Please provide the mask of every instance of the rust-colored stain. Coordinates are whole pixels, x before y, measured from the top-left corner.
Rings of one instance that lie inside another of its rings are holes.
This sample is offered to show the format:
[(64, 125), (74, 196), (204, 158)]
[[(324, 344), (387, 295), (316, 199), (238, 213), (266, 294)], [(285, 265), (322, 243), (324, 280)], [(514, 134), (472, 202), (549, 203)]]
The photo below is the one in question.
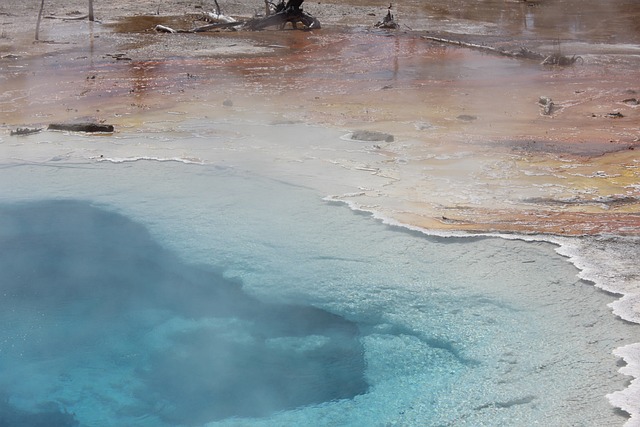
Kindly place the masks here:
[[(6, 127), (37, 124), (86, 116), (141, 125), (148, 114), (179, 107), (197, 113), (200, 102), (219, 103), (231, 98), (236, 105), (274, 112), (309, 123), (346, 129), (365, 128), (391, 132), (396, 142), (380, 147), (380, 166), (394, 169), (406, 184), (381, 189), (381, 193), (406, 206), (380, 205), (380, 209), (399, 220), (426, 227), (461, 230), (567, 234), (640, 234), (640, 167), (636, 154), (640, 148), (640, 108), (624, 99), (640, 98), (638, 56), (629, 55), (612, 65), (607, 56), (593, 53), (579, 66), (546, 68), (538, 62), (508, 58), (426, 40), (423, 32), (406, 30), (392, 33), (364, 28), (330, 28), (312, 32), (284, 31), (165, 35), (149, 31), (156, 23), (168, 24), (167, 17), (144, 16), (124, 19), (108, 30), (127, 35), (126, 42), (110, 43), (108, 31), (87, 44), (52, 54), (0, 58), (3, 92), (0, 98), (0, 119)], [(448, 180), (467, 176), (469, 185), (501, 188), (493, 202), (486, 198), (476, 205), (419, 196), (433, 190), (419, 182), (436, 163), (433, 152), (455, 152), (467, 150), (480, 156), (492, 155), (504, 163), (516, 164), (500, 179), (497, 165), (490, 171), (449, 170)], [(590, 196), (594, 203), (548, 203), (517, 191), (505, 191), (511, 180), (522, 186), (555, 187), (559, 198)], [(552, 97), (555, 105), (552, 115), (541, 114), (540, 96)], [(168, 20), (172, 25), (189, 26), (191, 17), (180, 16)], [(597, 202), (611, 197), (625, 198), (622, 205)], [(572, 165), (581, 169), (580, 174), (570, 175)], [(408, 177), (411, 166), (420, 171)], [(397, 159), (409, 159), (403, 166)], [(516, 173), (528, 167), (528, 174)]]

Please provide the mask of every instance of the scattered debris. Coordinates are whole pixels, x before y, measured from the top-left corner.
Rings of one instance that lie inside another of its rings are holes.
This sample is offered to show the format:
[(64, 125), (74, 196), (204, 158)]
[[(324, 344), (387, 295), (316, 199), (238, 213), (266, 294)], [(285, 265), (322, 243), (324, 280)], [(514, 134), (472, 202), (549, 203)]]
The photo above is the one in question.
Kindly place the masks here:
[(538, 101), (538, 103), (543, 109), (543, 115), (550, 115), (553, 113), (554, 107), (554, 103), (551, 98), (550, 98), (546, 96), (541, 96)]
[(123, 53), (118, 53), (116, 54), (107, 54), (104, 56), (109, 57), (110, 57), (116, 60), (125, 60), (129, 61), (132, 59), (128, 57)]
[(41, 128), (17, 128), (16, 130), (12, 130), (9, 135), (20, 135), (20, 136), (24, 135), (28, 135), (38, 133), (43, 129)]
[(227, 29), (256, 31), (265, 29), (269, 27), (278, 27), (283, 30), (287, 23), (291, 23), (293, 28), (298, 29), (297, 24), (301, 23), (304, 30), (320, 29), (322, 24), (314, 17), (304, 12), (301, 6), (304, 0), (287, 0), (286, 3), (282, 0), (277, 4), (265, 0), (265, 6), (266, 12), (265, 16), (258, 16), (244, 20), (238, 20), (221, 14), (219, 10), (215, 13), (209, 13), (203, 14), (203, 19), (210, 23), (206, 25), (187, 30), (181, 29), (176, 29), (163, 25), (156, 25), (155, 30), (159, 32), (172, 33), (195, 33), (213, 30)]
[(618, 112), (614, 112), (606, 114), (606, 117), (613, 118), (622, 118), (625, 116), (622, 113)]
[(392, 13), (391, 12), (392, 8), (392, 4), (390, 4), (387, 11), (387, 15), (383, 18), (383, 20), (378, 22), (374, 25), (376, 28), (393, 29), (397, 29), (399, 26), (397, 22), (396, 22)]
[(585, 63), (584, 62), (583, 58), (579, 56), (574, 55), (570, 57), (569, 56), (565, 56), (559, 53), (555, 53), (548, 56), (542, 61), (542, 65), (548, 65), (569, 66), (575, 64), (579, 59), (581, 64)]
[(518, 58), (534, 60), (540, 60), (544, 59), (544, 55), (542, 54), (523, 47), (520, 48), (520, 49), (514, 52), (510, 52), (510, 54), (506, 56), (511, 56), (515, 58)]
[(110, 133), (114, 132), (114, 126), (109, 124), (104, 124), (89, 122), (84, 123), (53, 123), (48, 126), (48, 130), (54, 130), (67, 131), (78, 132), (95, 133), (99, 132)]

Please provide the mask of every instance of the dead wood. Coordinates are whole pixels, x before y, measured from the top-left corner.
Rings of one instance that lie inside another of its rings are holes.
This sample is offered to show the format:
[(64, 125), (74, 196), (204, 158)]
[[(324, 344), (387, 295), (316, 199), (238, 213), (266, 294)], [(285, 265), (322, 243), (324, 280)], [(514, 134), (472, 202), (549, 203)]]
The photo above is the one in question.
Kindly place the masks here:
[(202, 12), (201, 19), (210, 23), (228, 23), (237, 22), (236, 19), (230, 16), (219, 13)]
[(392, 8), (392, 4), (390, 4), (387, 14), (383, 19), (382, 21), (377, 22), (374, 26), (377, 28), (393, 29), (397, 29), (399, 26), (391, 12)]
[(495, 47), (438, 37), (428, 36), (422, 36), (422, 38), (433, 41), (465, 47), (512, 58), (542, 61), (541, 64), (546, 65), (552, 65), (567, 66), (572, 65), (579, 61), (583, 63), (582, 57), (574, 55), (572, 56), (566, 56), (556, 53), (550, 55), (546, 55), (521, 47), (520, 49), (513, 51), (501, 49)]
[(178, 32), (174, 29), (167, 26), (158, 24), (153, 29), (157, 32), (170, 33), (174, 33)]
[(242, 29), (253, 30), (262, 30), (269, 27), (277, 26), (283, 28), (288, 23), (292, 24), (293, 28), (297, 28), (297, 23), (302, 23), (305, 29), (320, 29), (322, 24), (314, 17), (304, 12), (300, 9), (285, 9), (265, 17), (257, 18), (253, 18), (245, 22)]
[(62, 131), (83, 132), (92, 133), (101, 132), (110, 133), (114, 132), (114, 126), (109, 124), (104, 124), (89, 122), (85, 123), (53, 123), (48, 126), (48, 130), (58, 130)]
[(61, 17), (50, 15), (48, 16), (46, 16), (45, 19), (56, 19), (66, 21), (70, 21), (83, 20), (88, 18), (90, 16), (88, 15), (83, 15), (75, 17)]
[(188, 32), (192, 33), (203, 32), (217, 29), (232, 28), (238, 27), (242, 26), (245, 22), (239, 21), (237, 22), (224, 22), (214, 23), (194, 28), (190, 30), (177, 30), (174, 32)]
[(562, 55), (559, 53), (554, 53), (554, 54), (547, 56), (542, 63), (544, 65), (550, 65), (569, 66), (575, 64), (578, 60), (582, 63), (584, 62), (582, 57), (574, 55), (570, 57)]
[(187, 30), (176, 29), (163, 25), (156, 25), (155, 30), (159, 32), (172, 33), (195, 33), (221, 29), (240, 29), (254, 31), (261, 30), (271, 27), (278, 27), (283, 28), (287, 23), (291, 23), (293, 28), (297, 28), (298, 23), (302, 23), (305, 29), (317, 29), (321, 28), (320, 22), (314, 17), (304, 12), (301, 7), (304, 0), (288, 0), (287, 2), (281, 1), (277, 4), (265, 0), (266, 16), (258, 17), (237, 21), (233, 18), (221, 14), (219, 11), (215, 14), (211, 13), (203, 13), (203, 19), (212, 23)]
[(38, 133), (43, 129), (41, 128), (17, 128), (16, 130), (12, 130), (9, 135), (18, 135), (20, 136), (33, 134)]
[(35, 40), (38, 41), (39, 39), (39, 33), (40, 25), (42, 17), (44, 6), (44, 0), (41, 0), (41, 3), (38, 15), (36, 27), (35, 36)]

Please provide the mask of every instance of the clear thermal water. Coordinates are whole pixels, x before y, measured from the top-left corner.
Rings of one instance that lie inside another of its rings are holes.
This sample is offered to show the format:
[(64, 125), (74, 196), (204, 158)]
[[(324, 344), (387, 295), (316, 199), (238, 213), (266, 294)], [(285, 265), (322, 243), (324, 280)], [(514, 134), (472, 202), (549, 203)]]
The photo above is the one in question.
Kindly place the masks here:
[(624, 422), (603, 396), (625, 386), (610, 352), (629, 336), (628, 325), (616, 319), (605, 305), (613, 299), (577, 278), (577, 269), (555, 253), (553, 244), (491, 238), (437, 238), (395, 227), (326, 200), (313, 189), (232, 167), (141, 160), (134, 162), (11, 164), (0, 169), (4, 189), (0, 209), (0, 325), (0, 388), (3, 417), (23, 426), (42, 418), (50, 425), (150, 426), (203, 425), (607, 425)]

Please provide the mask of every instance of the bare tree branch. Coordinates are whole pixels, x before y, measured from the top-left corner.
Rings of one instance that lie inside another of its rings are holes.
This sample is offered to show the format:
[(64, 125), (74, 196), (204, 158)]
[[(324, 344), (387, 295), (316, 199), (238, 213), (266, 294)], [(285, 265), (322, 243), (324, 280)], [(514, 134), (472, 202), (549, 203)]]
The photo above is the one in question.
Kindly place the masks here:
[(94, 21), (94, 15), (93, 4), (93, 0), (89, 0), (89, 10), (88, 14), (89, 18), (89, 21)]
[(42, 16), (43, 12), (44, 4), (44, 0), (42, 0), (37, 20), (35, 36), (35, 40), (38, 41), (39, 39), (39, 30)]

